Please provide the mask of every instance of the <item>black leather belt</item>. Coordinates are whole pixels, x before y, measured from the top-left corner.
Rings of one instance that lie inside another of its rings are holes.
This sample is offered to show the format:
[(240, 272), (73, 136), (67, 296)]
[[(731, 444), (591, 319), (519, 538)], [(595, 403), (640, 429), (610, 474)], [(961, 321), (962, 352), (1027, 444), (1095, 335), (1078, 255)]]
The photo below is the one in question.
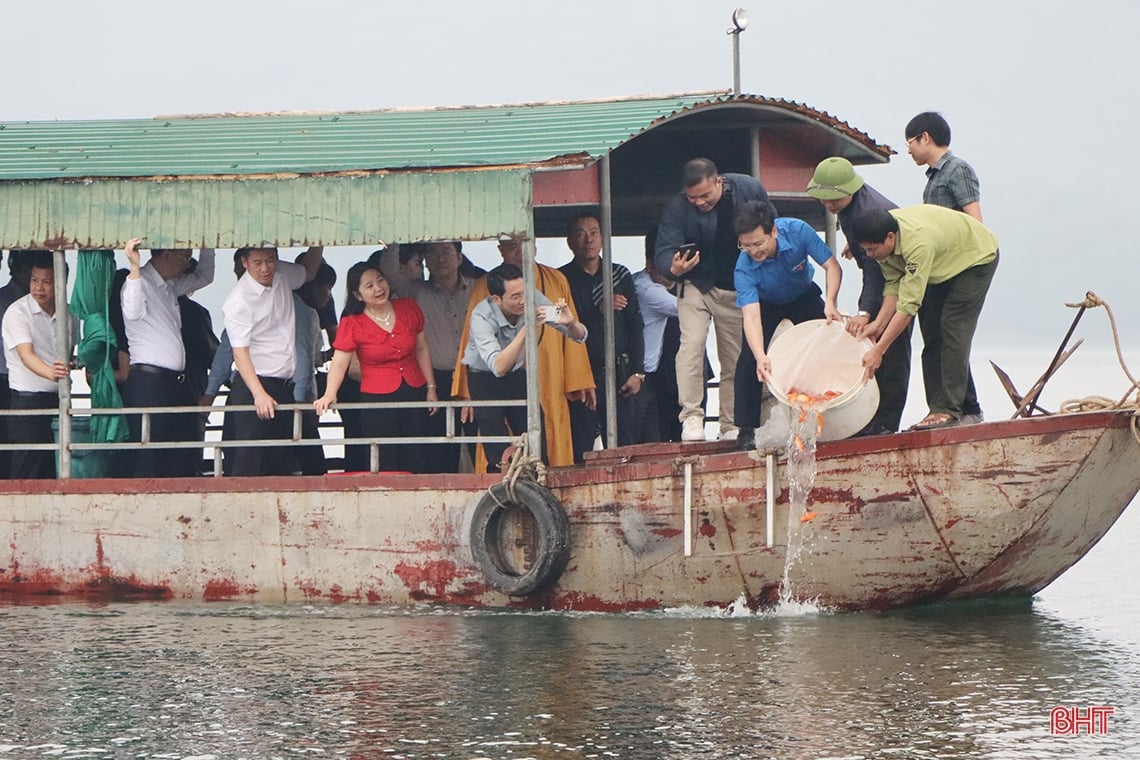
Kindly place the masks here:
[(141, 363), (133, 363), (129, 366), (131, 371), (164, 376), (174, 379), (176, 382), (181, 383), (185, 381), (185, 372), (173, 370), (167, 368), (149, 364)]
[(263, 386), (271, 386), (287, 390), (291, 390), (295, 384), (292, 379), (279, 378), (262, 376), (258, 375), (259, 380)]

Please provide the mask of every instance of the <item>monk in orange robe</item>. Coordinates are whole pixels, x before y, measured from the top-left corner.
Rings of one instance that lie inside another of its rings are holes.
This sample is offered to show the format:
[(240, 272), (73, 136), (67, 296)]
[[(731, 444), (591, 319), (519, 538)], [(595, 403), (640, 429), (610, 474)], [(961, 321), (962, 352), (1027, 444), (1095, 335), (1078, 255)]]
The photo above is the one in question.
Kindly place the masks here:
[[(575, 464), (568, 400), (585, 400), (589, 403), (596, 403), (595, 385), (585, 345), (568, 339), (556, 330), (543, 330), (538, 344), (539, 376), (539, 400), (544, 416), (544, 430), (548, 461), (551, 466), (567, 466)], [(489, 295), (485, 276), (474, 281), (453, 378), (452, 396), (470, 399), (467, 381), (467, 369), (461, 360), (469, 338), (469, 325), (472, 308)], [(559, 270), (535, 263), (535, 287), (554, 303), (564, 299), (576, 320), (578, 315), (567, 280)], [(522, 268), (522, 242), (517, 240), (501, 240), (498, 246), (504, 262)], [(475, 472), (485, 471), (477, 461)], [(526, 431), (512, 431), (519, 435)], [(478, 453), (482, 459), (482, 446)]]

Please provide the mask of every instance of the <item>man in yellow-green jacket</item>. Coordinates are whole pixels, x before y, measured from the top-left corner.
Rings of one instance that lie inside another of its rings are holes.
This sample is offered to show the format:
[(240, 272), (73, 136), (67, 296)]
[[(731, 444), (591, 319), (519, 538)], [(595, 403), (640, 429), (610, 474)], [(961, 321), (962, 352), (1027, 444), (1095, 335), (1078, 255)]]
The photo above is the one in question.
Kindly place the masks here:
[(914, 429), (951, 426), (959, 423), (968, 380), (970, 349), (980, 313), (998, 262), (998, 240), (987, 227), (964, 213), (930, 204), (900, 209), (868, 211), (855, 220), (854, 233), (858, 242), (870, 257), (879, 263), (885, 278), (883, 303), (879, 313), (859, 335), (877, 340), (875, 346), (865, 355), (863, 364), (870, 376), (882, 361), (883, 354), (917, 314), (929, 362), (923, 362), (929, 413)]

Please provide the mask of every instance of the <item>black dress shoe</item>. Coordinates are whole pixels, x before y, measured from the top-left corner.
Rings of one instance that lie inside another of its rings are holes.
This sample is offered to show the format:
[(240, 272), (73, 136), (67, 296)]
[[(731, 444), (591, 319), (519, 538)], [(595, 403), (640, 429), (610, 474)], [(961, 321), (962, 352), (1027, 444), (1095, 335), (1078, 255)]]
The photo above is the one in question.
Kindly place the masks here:
[(755, 430), (751, 427), (740, 427), (736, 443), (737, 450), (747, 451), (755, 448)]
[(869, 424), (851, 437), (865, 437), (892, 434), (898, 431), (896, 431), (884, 425), (878, 424)]

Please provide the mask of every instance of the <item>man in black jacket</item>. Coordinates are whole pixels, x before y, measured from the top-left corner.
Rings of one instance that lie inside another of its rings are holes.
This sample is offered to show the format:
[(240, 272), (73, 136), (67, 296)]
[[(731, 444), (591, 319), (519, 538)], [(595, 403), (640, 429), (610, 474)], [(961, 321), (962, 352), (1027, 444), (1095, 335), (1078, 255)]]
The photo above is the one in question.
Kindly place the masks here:
[[(571, 402), (571, 421), (576, 462), (581, 462), (585, 451), (591, 450), (598, 432), (606, 440), (606, 411), (604, 385), (606, 361), (603, 302), (604, 283), (601, 256), (602, 239), (599, 219), (593, 213), (580, 213), (568, 223), (567, 243), (574, 256), (573, 260), (560, 268), (568, 281), (579, 317), (588, 330), (586, 345), (596, 386), (598, 403), (595, 411), (579, 401)], [(614, 297), (614, 347), (617, 393), (617, 445), (640, 444), (640, 420), (646, 412), (646, 394), (641, 391), (645, 380), (643, 324), (632, 275), (626, 267), (613, 263), (611, 269)]]
[(742, 174), (720, 174), (715, 164), (707, 158), (694, 158), (683, 167), (683, 189), (664, 209), (658, 229), (655, 257), (657, 269), (678, 281), (678, 314), (681, 331), (681, 342), (676, 361), (683, 441), (701, 441), (705, 439), (702, 400), (704, 392), (704, 359), (710, 319), (715, 327), (720, 371), (719, 394), (720, 438), (735, 439), (737, 430), (734, 420), (734, 376), (742, 339), (741, 311), (736, 305), (733, 273), (739, 254), (733, 223), (736, 208), (749, 201), (768, 201), (768, 194), (758, 179)]

